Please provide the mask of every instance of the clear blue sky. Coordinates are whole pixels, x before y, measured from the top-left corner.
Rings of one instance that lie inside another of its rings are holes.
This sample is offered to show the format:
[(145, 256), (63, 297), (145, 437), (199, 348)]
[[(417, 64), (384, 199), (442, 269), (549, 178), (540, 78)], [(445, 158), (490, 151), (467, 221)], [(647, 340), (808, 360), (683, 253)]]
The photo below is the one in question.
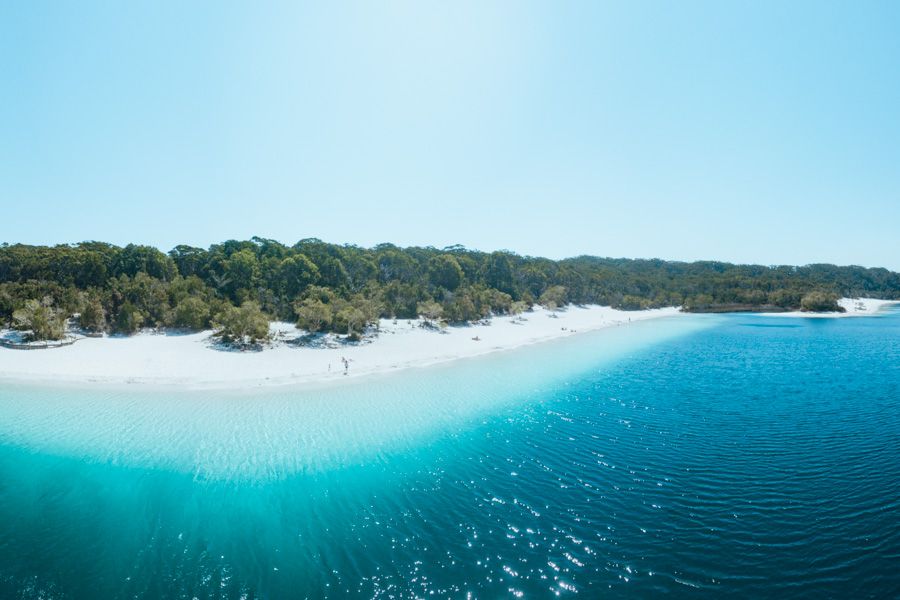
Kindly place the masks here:
[(149, 243), (167, 250), (179, 242), (199, 245), (256, 235), (292, 243), (306, 236), (369, 246), (382, 241), (439, 247), (456, 243), (487, 250), (502, 248), (556, 258), (579, 254), (771, 263), (836, 262), (900, 268), (900, 2), (464, 2), (257, 3), (205, 2), (20, 2), (0, 5), (0, 242), (53, 243), (95, 240)]

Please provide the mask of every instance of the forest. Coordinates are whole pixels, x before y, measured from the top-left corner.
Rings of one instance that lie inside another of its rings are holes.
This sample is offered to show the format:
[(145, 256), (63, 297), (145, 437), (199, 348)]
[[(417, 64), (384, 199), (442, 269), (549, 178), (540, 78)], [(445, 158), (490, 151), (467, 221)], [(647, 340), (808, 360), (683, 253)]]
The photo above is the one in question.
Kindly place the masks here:
[(838, 310), (837, 297), (874, 297), (900, 300), (900, 274), (885, 269), (817, 264), (802, 266), (739, 265), (720, 262), (683, 262), (583, 256), (560, 260), (523, 256), (507, 251), (481, 252), (460, 247), (401, 247), (386, 243), (369, 248), (304, 239), (291, 246), (256, 236), (248, 241), (230, 240), (205, 249), (180, 244), (167, 253), (151, 246), (130, 244), (124, 247), (94, 241), (58, 246), (0, 245), (0, 326), (27, 330), (32, 339), (60, 339), (69, 323), (87, 332), (131, 334), (143, 328), (215, 329), (225, 340), (255, 341), (266, 337), (269, 320), (291, 321), (311, 332), (331, 331), (357, 337), (380, 318), (424, 318), (426, 322), (460, 324), (496, 315), (522, 312), (537, 304), (556, 309), (569, 304), (599, 304), (627, 310), (677, 306), (692, 312), (758, 310)]

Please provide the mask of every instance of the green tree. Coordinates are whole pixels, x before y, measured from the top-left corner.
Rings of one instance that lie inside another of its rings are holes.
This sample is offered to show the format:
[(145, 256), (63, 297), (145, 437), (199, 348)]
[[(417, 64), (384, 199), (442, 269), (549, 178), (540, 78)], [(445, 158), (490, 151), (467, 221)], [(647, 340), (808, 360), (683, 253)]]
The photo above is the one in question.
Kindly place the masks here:
[(493, 252), (488, 257), (485, 273), (485, 283), (490, 287), (509, 294), (514, 295), (514, 289), (513, 274), (514, 266), (509, 252)]
[(467, 291), (448, 296), (443, 305), (442, 315), (451, 323), (464, 323), (480, 319), (483, 315), (473, 298), (472, 294)]
[(278, 280), (281, 284), (280, 287), (284, 294), (291, 298), (295, 297), (306, 288), (310, 285), (315, 283), (319, 278), (319, 271), (315, 264), (302, 254), (299, 254), (285, 258), (281, 261), (278, 268)]
[(463, 277), (463, 272), (455, 257), (448, 254), (444, 254), (432, 258), (428, 263), (428, 276), (432, 284), (446, 289), (452, 291), (456, 290), (461, 284)]
[(120, 333), (132, 334), (138, 331), (141, 327), (145, 320), (144, 316), (138, 308), (133, 305), (130, 301), (126, 301), (119, 309), (116, 315), (115, 324), (115, 330)]
[(358, 308), (348, 304), (340, 309), (334, 316), (334, 326), (337, 331), (345, 333), (353, 339), (358, 339), (366, 325), (366, 316), (364, 312)]
[(526, 302), (522, 301), (515, 301), (510, 304), (509, 313), (512, 315), (517, 316), (521, 314), (527, 310), (528, 306)]
[(414, 281), (417, 275), (418, 265), (414, 259), (396, 247), (388, 245), (383, 245), (376, 249), (378, 254), (376, 261), (379, 281), (383, 283), (395, 282), (408, 283)]
[(259, 272), (259, 263), (255, 253), (251, 250), (246, 248), (234, 253), (224, 264), (225, 268), (225, 275), (230, 281), (232, 292), (236, 298), (239, 291), (245, 291), (250, 289), (255, 285)]
[(632, 295), (625, 295), (618, 304), (617, 308), (628, 311), (645, 309), (649, 307), (649, 301), (640, 297)]
[(3, 325), (7, 319), (11, 318), (15, 305), (16, 301), (13, 290), (14, 284), (2, 283), (0, 286), (0, 325)]
[(32, 299), (26, 301), (23, 308), (13, 312), (13, 325), (15, 329), (29, 331), (28, 339), (38, 341), (61, 339), (65, 333), (66, 316), (63, 311), (55, 307), (52, 298), (46, 297), (40, 301)]
[(684, 308), (689, 311), (694, 310), (703, 310), (709, 308), (714, 302), (713, 297), (709, 294), (696, 294), (698, 295), (691, 296), (685, 299), (684, 304)]
[(489, 308), (491, 313), (498, 314), (506, 314), (510, 312), (513, 302), (512, 298), (509, 294), (495, 290), (490, 289), (485, 290), (486, 296), (485, 301)]
[(192, 247), (187, 245), (178, 245), (168, 253), (174, 262), (179, 273), (184, 277), (201, 275), (205, 269), (208, 259), (208, 252), (201, 248)]
[(415, 318), (417, 314), (416, 310), (418, 301), (424, 296), (425, 290), (420, 286), (415, 285), (394, 280), (389, 282), (380, 289), (382, 299), (387, 315), (400, 318)]
[(801, 310), (811, 312), (845, 312), (845, 309), (838, 304), (838, 298), (837, 294), (821, 291), (813, 291), (803, 296), (800, 304)]
[(438, 303), (434, 301), (427, 301), (418, 303), (417, 308), (417, 314), (426, 320), (426, 324), (440, 319), (443, 314), (443, 307)]
[(352, 306), (362, 312), (365, 320), (365, 326), (373, 325), (377, 325), (381, 313), (382, 307), (381, 302), (374, 298), (365, 296), (360, 293), (351, 298), (350, 302)]
[(540, 297), (539, 302), (544, 307), (549, 310), (554, 310), (559, 307), (565, 305), (567, 292), (566, 288), (560, 285), (556, 285), (548, 288), (544, 291)]
[[(11, 321), (14, 310), (23, 308), (26, 301), (51, 297), (55, 307), (66, 314), (86, 312), (85, 324), (92, 309), (84, 310), (84, 292), (97, 296), (113, 329), (134, 330), (136, 320), (147, 326), (165, 326), (176, 322), (175, 308), (187, 297), (194, 296), (210, 304), (210, 314), (221, 312), (222, 302), (256, 301), (267, 314), (290, 319), (295, 298), (317, 297), (336, 313), (348, 303), (365, 314), (367, 324), (381, 316), (416, 317), (418, 305), (427, 301), (446, 305), (443, 317), (453, 320), (512, 312), (512, 300), (525, 301), (529, 306), (545, 292), (559, 286), (566, 289), (561, 298), (544, 297), (548, 304), (593, 303), (622, 307), (684, 306), (685, 310), (726, 310), (731, 303), (757, 308), (773, 304), (786, 309), (799, 309), (805, 296), (818, 293), (900, 299), (900, 274), (884, 269), (827, 265), (787, 266), (738, 265), (709, 261), (687, 263), (658, 260), (632, 260), (582, 256), (558, 261), (517, 255), (508, 251), (485, 253), (454, 246), (441, 249), (383, 244), (370, 249), (307, 239), (289, 247), (272, 240), (257, 238), (249, 241), (229, 240), (206, 249), (178, 246), (167, 255), (151, 247), (132, 245), (122, 248), (97, 241), (50, 247), (0, 243), (0, 322)], [(836, 304), (813, 295), (802, 304), (809, 309), (837, 310)], [(127, 302), (139, 314), (119, 314)]]
[(229, 305), (216, 315), (213, 324), (215, 330), (214, 335), (220, 338), (227, 343), (245, 347), (257, 344), (268, 339), (269, 335), (269, 319), (261, 310), (257, 302), (246, 301), (239, 307)]
[(318, 298), (310, 297), (294, 303), (295, 312), (297, 316), (297, 327), (304, 329), (310, 332), (316, 332), (328, 329), (331, 325), (333, 320), (333, 313), (331, 305), (327, 304)]
[(83, 329), (93, 332), (101, 332), (105, 330), (106, 326), (106, 312), (100, 299), (96, 296), (89, 296), (84, 299), (79, 316), (79, 324)]
[(126, 275), (133, 277), (139, 273), (144, 273), (154, 278), (168, 280), (175, 276), (177, 270), (175, 264), (170, 257), (153, 247), (130, 244), (119, 251), (112, 263), (113, 276)]
[(177, 303), (174, 310), (174, 323), (176, 327), (182, 327), (194, 330), (202, 330), (208, 328), (210, 321), (210, 309), (208, 304), (200, 298), (193, 296), (188, 296)]

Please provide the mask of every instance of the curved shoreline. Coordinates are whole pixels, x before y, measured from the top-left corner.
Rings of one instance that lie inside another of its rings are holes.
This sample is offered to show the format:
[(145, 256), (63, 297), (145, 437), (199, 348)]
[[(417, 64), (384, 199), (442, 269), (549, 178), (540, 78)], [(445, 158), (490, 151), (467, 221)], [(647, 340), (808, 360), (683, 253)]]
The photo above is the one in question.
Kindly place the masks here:
[[(601, 306), (573, 307), (554, 313), (539, 308), (525, 315), (524, 321), (509, 317), (494, 317), (489, 323), (449, 328), (443, 333), (418, 327), (418, 322), (409, 320), (382, 320), (379, 335), (361, 343), (322, 348), (296, 347), (283, 340), (258, 352), (225, 351), (211, 347), (209, 331), (193, 334), (143, 333), (130, 337), (85, 338), (75, 345), (58, 349), (52, 353), (24, 352), (0, 348), (0, 380), (16, 384), (121, 387), (135, 386), (186, 389), (252, 390), (267, 387), (302, 386), (307, 389), (357, 381), (361, 378), (396, 373), (403, 370), (429, 367), (566, 338), (575, 335), (648, 320), (684, 315), (675, 307), (642, 311), (621, 311)], [(288, 324), (273, 324), (273, 331), (301, 335)], [(349, 367), (344, 375), (342, 358), (348, 359)]]
[[(271, 387), (299, 386), (310, 389), (358, 381), (363, 378), (397, 373), (404, 370), (431, 367), (463, 359), (484, 356), (585, 333), (654, 319), (688, 316), (675, 307), (641, 311), (621, 311), (601, 306), (571, 307), (556, 313), (539, 308), (525, 315), (525, 320), (506, 316), (494, 317), (489, 323), (449, 328), (443, 332), (421, 328), (415, 320), (382, 320), (379, 334), (360, 343), (348, 344), (326, 336), (327, 347), (296, 346), (290, 343), (303, 335), (289, 323), (272, 324), (283, 339), (260, 351), (226, 351), (213, 346), (210, 333), (146, 332), (129, 337), (82, 338), (78, 344), (57, 348), (52, 352), (26, 352), (0, 347), (0, 382), (25, 385), (107, 387), (156, 387), (165, 389), (250, 390)], [(876, 316), (900, 302), (870, 299), (841, 299), (847, 313), (742, 313), (763, 317), (836, 318)], [(347, 358), (349, 367), (345, 376), (342, 359)]]

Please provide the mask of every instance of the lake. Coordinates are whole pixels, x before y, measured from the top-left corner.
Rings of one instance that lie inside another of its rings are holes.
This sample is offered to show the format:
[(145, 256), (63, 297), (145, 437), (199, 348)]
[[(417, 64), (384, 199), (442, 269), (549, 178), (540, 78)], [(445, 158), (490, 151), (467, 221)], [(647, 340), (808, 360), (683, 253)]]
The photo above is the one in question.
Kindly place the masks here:
[(33, 385), (0, 382), (0, 598), (167, 598), (656, 597), (897, 597), (900, 584), (900, 310), (877, 317), (836, 319), (781, 318), (752, 315), (698, 315), (644, 322), (453, 363), (320, 387), (193, 391), (143, 386)]

